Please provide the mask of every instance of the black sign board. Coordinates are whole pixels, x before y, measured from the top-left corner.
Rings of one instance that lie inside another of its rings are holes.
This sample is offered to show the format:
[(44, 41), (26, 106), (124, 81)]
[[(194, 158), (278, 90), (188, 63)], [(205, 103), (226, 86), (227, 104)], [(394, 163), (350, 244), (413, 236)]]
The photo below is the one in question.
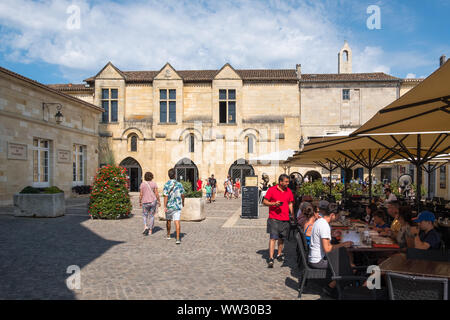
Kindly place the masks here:
[(241, 218), (258, 218), (259, 214), (259, 203), (258, 194), (259, 196), (258, 187), (256, 186), (243, 186), (242, 189), (242, 205)]

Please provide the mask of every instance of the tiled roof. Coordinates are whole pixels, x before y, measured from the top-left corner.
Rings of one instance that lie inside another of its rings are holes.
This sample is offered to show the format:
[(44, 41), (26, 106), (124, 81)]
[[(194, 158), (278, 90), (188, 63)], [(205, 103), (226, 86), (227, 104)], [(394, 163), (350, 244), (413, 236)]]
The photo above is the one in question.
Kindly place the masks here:
[(346, 73), (338, 74), (302, 74), (301, 79), (302, 82), (324, 82), (347, 81), (398, 81), (402, 79), (380, 72), (375, 73), (352, 73), (344, 74)]
[(86, 85), (84, 84), (74, 84), (68, 83), (70, 84), (48, 84), (47, 86), (54, 89), (58, 90), (67, 91), (76, 91), (93, 92), (94, 88), (92, 87), (86, 87)]
[(406, 78), (401, 80), (403, 81), (401, 82), (420, 82), (424, 80), (424, 78)]
[(28, 83), (35, 86), (53, 93), (75, 102), (95, 109), (98, 111), (104, 111), (104, 109), (93, 104), (89, 103), (85, 101), (64, 93), (57, 89), (43, 84), (41, 83), (26, 77), (7, 69), (0, 66), (0, 72), (2, 72), (8, 75), (20, 80)]
[[(301, 74), (301, 82), (314, 82), (327, 81), (331, 82), (338, 81), (399, 81), (400, 79), (381, 72), (376, 73), (362, 73), (340, 74)], [(235, 70), (244, 81), (297, 81), (296, 69), (237, 69)], [(177, 70), (177, 73), (182, 77), (185, 82), (204, 82), (212, 81), (218, 72), (220, 70)], [(154, 78), (160, 71), (123, 71), (123, 73), (127, 82), (152, 82)], [(86, 82), (94, 81), (95, 77), (91, 77), (85, 80)]]

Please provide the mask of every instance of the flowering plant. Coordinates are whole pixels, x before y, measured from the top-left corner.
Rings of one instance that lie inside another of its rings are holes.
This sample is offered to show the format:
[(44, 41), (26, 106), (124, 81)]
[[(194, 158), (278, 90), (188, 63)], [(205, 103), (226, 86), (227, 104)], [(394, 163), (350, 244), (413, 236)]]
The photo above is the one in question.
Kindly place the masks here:
[(130, 198), (128, 191), (127, 184), (126, 169), (122, 167), (113, 165), (108, 165), (97, 170), (90, 198), (89, 207), (89, 213), (91, 217), (103, 219), (118, 219), (128, 217), (132, 209)]

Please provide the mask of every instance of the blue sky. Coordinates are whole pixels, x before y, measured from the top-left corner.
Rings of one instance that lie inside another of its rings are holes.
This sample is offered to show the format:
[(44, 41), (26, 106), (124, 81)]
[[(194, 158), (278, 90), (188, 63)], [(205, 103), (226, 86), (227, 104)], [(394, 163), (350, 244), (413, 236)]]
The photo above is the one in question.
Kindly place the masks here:
[[(398, 77), (425, 77), (438, 67), (439, 56), (443, 54), (450, 56), (450, 28), (445, 23), (450, 12), (450, 0), (368, 1), (337, 0), (281, 1), (276, 0), (220, 1), (111, 1), (64, 0), (50, 1), (1, 0), (0, 5), (0, 65), (43, 83), (80, 83), (83, 79), (96, 74), (109, 60), (122, 70), (159, 70), (167, 60), (177, 69), (218, 69), (227, 62), (236, 68), (295, 68), (295, 64), (300, 63), (304, 73), (337, 73), (337, 54), (346, 39), (353, 51), (353, 72), (371, 72), (382, 71)], [(368, 30), (366, 22), (370, 15), (366, 10), (371, 4), (380, 7), (381, 29)], [(67, 11), (72, 4), (79, 8), (79, 29), (73, 16), (74, 11)], [(74, 27), (69, 29), (68, 20)]]

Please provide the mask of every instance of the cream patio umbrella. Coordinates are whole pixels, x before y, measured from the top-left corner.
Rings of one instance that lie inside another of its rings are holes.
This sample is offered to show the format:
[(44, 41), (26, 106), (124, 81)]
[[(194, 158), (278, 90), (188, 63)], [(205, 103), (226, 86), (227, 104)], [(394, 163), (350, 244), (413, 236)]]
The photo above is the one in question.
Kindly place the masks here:
[[(372, 170), (376, 167), (388, 160), (397, 159), (403, 159), (408, 157), (408, 153), (415, 152), (414, 139), (407, 135), (396, 136), (397, 142), (393, 147), (385, 147), (365, 136), (360, 137), (338, 136), (331, 136), (311, 137), (303, 149), (292, 157), (288, 159), (293, 165), (306, 164), (312, 162), (329, 170), (331, 176), (331, 169), (338, 167), (345, 169), (351, 168), (357, 164), (369, 170), (369, 195), (371, 198), (372, 192)], [(426, 145), (431, 145), (435, 137), (428, 134), (425, 140)], [(379, 139), (388, 145), (391, 141), (391, 137), (383, 136)], [(430, 151), (430, 155), (435, 155), (435, 152), (425, 148), (424, 151)]]
[(430, 132), (437, 133), (450, 133), (450, 59), (447, 62), (416, 86), (398, 99), (387, 106), (378, 111), (379, 112), (350, 135), (355, 136), (365, 134), (380, 134), (419, 133), (421, 134)]
[[(393, 144), (398, 144), (408, 155), (407, 160), (416, 166), (417, 178), (416, 200), (418, 209), (420, 205), (422, 178), (422, 167), (426, 162), (440, 154), (446, 154), (450, 149), (450, 61), (448, 61), (419, 84), (394, 102), (380, 110), (377, 114), (350, 135), (350, 137), (365, 136), (384, 147), (388, 148)], [(407, 151), (406, 145), (398, 142), (398, 137), (408, 135), (410, 139), (414, 139), (416, 152)]]

